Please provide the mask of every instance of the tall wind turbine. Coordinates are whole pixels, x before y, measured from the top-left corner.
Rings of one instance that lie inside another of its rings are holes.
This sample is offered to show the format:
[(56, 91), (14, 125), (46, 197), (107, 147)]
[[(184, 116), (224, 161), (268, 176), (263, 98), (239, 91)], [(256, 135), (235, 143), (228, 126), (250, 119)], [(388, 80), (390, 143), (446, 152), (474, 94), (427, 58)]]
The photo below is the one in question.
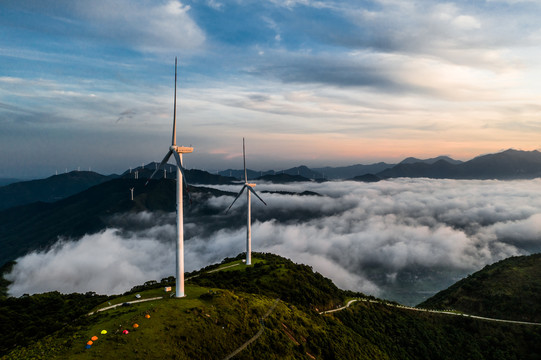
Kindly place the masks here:
[(253, 193), (263, 204), (267, 205), (261, 197), (252, 189), (257, 185), (254, 183), (248, 183), (247, 178), (247, 174), (245, 152), (245, 141), (243, 137), (243, 149), (244, 171), (244, 178), (245, 182), (244, 185), (226, 212), (227, 213), (233, 205), (237, 199), (238, 199), (245, 189), (247, 189), (247, 228), (246, 251), (246, 265), (251, 265), (251, 193)]
[[(177, 230), (176, 253), (176, 298), (185, 297), (184, 288), (184, 253), (183, 242), (184, 238), (183, 234), (183, 180), (185, 177), (182, 162), (182, 155), (186, 153), (193, 153), (193, 147), (176, 146), (176, 94), (177, 72), (177, 58), (175, 58), (175, 75), (174, 98), (173, 130), (172, 137), (172, 142), (167, 153), (159, 165), (146, 182), (146, 185), (161, 167), (162, 168), (173, 154), (176, 161), (176, 186), (176, 203), (177, 209), (176, 214)], [(186, 186), (186, 190), (188, 190), (188, 186), (187, 182), (184, 182), (184, 186)]]

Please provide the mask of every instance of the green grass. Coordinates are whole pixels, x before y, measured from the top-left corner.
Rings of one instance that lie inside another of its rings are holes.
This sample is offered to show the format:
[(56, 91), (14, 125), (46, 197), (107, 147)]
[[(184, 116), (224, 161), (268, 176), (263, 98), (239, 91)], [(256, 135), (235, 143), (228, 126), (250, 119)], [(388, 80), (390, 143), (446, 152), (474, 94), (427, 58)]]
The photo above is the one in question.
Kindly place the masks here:
[[(185, 287), (186, 297), (178, 299), (169, 297), (119, 307), (88, 316), (82, 316), (57, 331), (36, 340), (30, 346), (15, 348), (2, 359), (222, 359), (256, 334), (264, 323), (264, 330), (258, 339), (235, 357), (235, 359), (307, 359), (309, 355), (321, 359), (503, 359), (541, 359), (541, 328), (506, 324), (495, 324), (462, 317), (412, 311), (364, 301), (355, 302), (350, 308), (323, 316), (305, 303), (324, 298), (323, 304), (342, 305), (362, 295), (333, 288), (328, 280), (315, 273), (307, 266), (294, 264), (286, 259), (268, 254), (257, 254), (259, 262), (249, 267), (241, 265), (224, 269), (239, 260), (230, 259), (209, 269), (223, 269), (210, 274), (203, 272)], [(121, 303), (134, 300), (137, 292), (143, 299), (165, 294), (160, 284), (149, 283), (145, 286), (138, 287), (139, 291), (113, 298), (110, 303)], [(85, 349), (86, 342), (95, 334), (99, 338), (90, 349)], [(274, 303), (276, 297), (282, 298), (267, 318), (261, 320)], [(55, 293), (53, 300), (66, 301)], [(124, 329), (131, 331), (127, 335), (121, 334)], [(107, 300), (98, 307), (108, 306)], [(99, 333), (104, 329), (109, 332), (105, 335)], [(140, 324), (137, 329), (132, 328), (134, 323)], [(95, 297), (81, 299), (89, 302)]]
[[(138, 358), (192, 358), (196, 354), (214, 354), (221, 353), (225, 355), (259, 330), (259, 319), (272, 303), (272, 298), (239, 296), (227, 291), (186, 285), (186, 298), (168, 298), (133, 304), (104, 311), (88, 317), (80, 325), (73, 328), (68, 333), (62, 332), (47, 337), (39, 341), (27, 350), (19, 349), (6, 358), (34, 357), (82, 359), (111, 358), (110, 354), (119, 359)], [(85, 344), (94, 335), (99, 338), (90, 349), (85, 349)], [(142, 297), (149, 298), (155, 291), (141, 292)], [(131, 331), (127, 335), (121, 334), (124, 329)], [(205, 339), (212, 338), (212, 344), (207, 344)], [(101, 335), (101, 330), (107, 330), (107, 335)], [(132, 328), (135, 323), (140, 324), (137, 329)], [(145, 318), (145, 314), (150, 314), (150, 319)]]

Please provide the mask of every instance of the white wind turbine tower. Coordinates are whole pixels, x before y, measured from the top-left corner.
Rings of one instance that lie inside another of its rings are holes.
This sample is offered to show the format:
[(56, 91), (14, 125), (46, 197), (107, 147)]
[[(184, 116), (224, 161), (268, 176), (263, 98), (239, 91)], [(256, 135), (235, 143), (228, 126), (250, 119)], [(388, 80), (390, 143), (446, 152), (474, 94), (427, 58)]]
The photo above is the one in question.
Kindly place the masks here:
[[(184, 291), (184, 272), (183, 223), (183, 179), (185, 179), (182, 163), (182, 153), (193, 153), (193, 147), (176, 146), (176, 93), (177, 71), (177, 58), (175, 58), (175, 75), (173, 124), (172, 143), (167, 153), (159, 165), (146, 182), (145, 186), (159, 169), (167, 163), (172, 154), (174, 156), (177, 164), (176, 183), (176, 203), (177, 209), (176, 213), (177, 229), (176, 256), (176, 297), (180, 298), (185, 296)], [(188, 191), (187, 182), (184, 182), (184, 183)]]
[(251, 265), (251, 193), (253, 193), (263, 204), (267, 205), (261, 197), (257, 194), (253, 188), (257, 185), (254, 183), (248, 183), (247, 178), (247, 174), (245, 154), (245, 141), (243, 137), (243, 149), (244, 171), (244, 178), (245, 182), (244, 185), (226, 212), (227, 213), (245, 189), (248, 189), (247, 194), (247, 228), (246, 251), (246, 265)]

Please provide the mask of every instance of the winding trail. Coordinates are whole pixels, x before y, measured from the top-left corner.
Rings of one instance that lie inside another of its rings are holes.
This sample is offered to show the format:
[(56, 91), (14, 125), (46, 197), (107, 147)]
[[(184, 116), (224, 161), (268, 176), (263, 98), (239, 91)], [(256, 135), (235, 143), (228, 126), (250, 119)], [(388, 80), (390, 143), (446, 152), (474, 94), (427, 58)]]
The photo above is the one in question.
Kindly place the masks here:
[(278, 298), (277, 298), (272, 305), (260, 320), (260, 328), (256, 334), (251, 338), (244, 343), (238, 348), (224, 358), (224, 360), (228, 360), (232, 358), (242, 351), (248, 346), (259, 338), (263, 333), (265, 328), (263, 320), (266, 318), (273, 312), (277, 305), (280, 299)]
[(401, 305), (392, 304), (380, 301), (367, 299), (353, 299), (348, 302), (345, 306), (338, 308), (321, 312), (318, 313), (321, 315), (326, 314), (334, 312), (341, 311), (349, 307), (353, 302), (360, 301), (374, 303), (396, 308), (415, 311), (457, 316), (461, 316), (480, 320), (505, 323), (523, 325), (541, 326), (541, 323), (518, 321), (501, 319), (478, 316), (469, 314), (438, 310), (432, 310), (417, 308)]
[(326, 314), (343, 310), (347, 308), (353, 303), (357, 301), (363, 301), (360, 299), (355, 299), (348, 301), (346, 305), (345, 306), (330, 310), (319, 312), (320, 315)]
[(235, 263), (237, 264), (233, 264), (228, 266), (223, 267), (208, 271), (207, 273), (211, 273), (223, 270), (229, 268), (237, 266), (238, 266), (242, 263)]
[(155, 297), (153, 298), (143, 299), (126, 302), (116, 304), (102, 308), (99, 309), (93, 312), (86, 314), (89, 316), (99, 312), (104, 311), (115, 308), (121, 306), (125, 304), (129, 304), (129, 305), (142, 302), (150, 301), (154, 300), (163, 299), (163, 297)]

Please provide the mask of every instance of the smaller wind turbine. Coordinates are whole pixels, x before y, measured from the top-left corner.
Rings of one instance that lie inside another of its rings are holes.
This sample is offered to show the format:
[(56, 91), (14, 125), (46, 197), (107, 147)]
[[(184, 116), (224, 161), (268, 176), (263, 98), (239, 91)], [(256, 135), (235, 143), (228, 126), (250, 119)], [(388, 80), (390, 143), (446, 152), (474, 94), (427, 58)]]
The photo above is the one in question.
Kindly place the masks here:
[(243, 137), (243, 149), (244, 171), (244, 178), (245, 182), (244, 185), (226, 212), (227, 213), (233, 205), (237, 199), (238, 199), (245, 189), (247, 189), (247, 228), (246, 251), (246, 265), (251, 265), (251, 193), (253, 193), (263, 204), (267, 205), (263, 199), (257, 194), (253, 188), (257, 185), (254, 183), (248, 183), (247, 178), (247, 174), (245, 154), (245, 141)]
[(133, 202), (134, 198), (134, 188), (132, 188), (134, 187), (130, 188), (131, 195), (131, 199)]

